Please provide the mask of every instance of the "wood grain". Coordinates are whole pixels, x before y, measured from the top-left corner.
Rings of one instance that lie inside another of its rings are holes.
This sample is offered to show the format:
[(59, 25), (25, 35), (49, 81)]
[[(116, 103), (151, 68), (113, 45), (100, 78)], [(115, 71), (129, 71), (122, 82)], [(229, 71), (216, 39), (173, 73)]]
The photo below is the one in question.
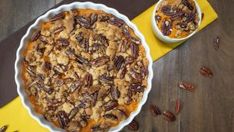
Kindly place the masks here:
[[(184, 44), (174, 50), (159, 60), (154, 63), (154, 74), (153, 87), (148, 100), (141, 112), (136, 118), (140, 125), (139, 132), (234, 132), (234, 50), (234, 28), (233, 24), (234, 22), (234, 7), (234, 0), (208, 0), (215, 9), (219, 15), (219, 19), (200, 32)], [(0, 40), (12, 33), (37, 16), (61, 0), (23, 0), (19, 1), (11, 0), (0, 0)], [(149, 110), (149, 104), (155, 104), (160, 107), (161, 110), (170, 110), (174, 113), (175, 101), (178, 97), (183, 103), (183, 107), (181, 111), (178, 115), (176, 121), (171, 123), (163, 120), (161, 116), (155, 117), (152, 116)], [(197, 87), (194, 93), (187, 92), (177, 88), (177, 83), (182, 80), (188, 81), (194, 83)], [(211, 68), (214, 73), (214, 77), (210, 79), (204, 77), (199, 74), (199, 70), (202, 65)], [(217, 36), (221, 37), (220, 48), (216, 51), (213, 46), (213, 39)], [(123, 132), (129, 131), (126, 127)]]

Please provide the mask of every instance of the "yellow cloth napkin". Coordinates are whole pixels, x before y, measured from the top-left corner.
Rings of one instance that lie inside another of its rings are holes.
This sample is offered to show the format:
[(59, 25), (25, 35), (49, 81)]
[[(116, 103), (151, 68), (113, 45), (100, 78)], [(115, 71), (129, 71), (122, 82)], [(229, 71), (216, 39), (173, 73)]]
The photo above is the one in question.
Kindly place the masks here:
[[(7, 125), (5, 124), (9, 125), (8, 132), (17, 130), (21, 132), (47, 132), (48, 130), (39, 125), (39, 123), (31, 117), (30, 116), (27, 110), (23, 106), (21, 102), (19, 97), (18, 97), (12, 101), (8, 104), (2, 108), (0, 110), (0, 126)], [(166, 45), (161, 42), (155, 38), (151, 28), (151, 17), (154, 6), (152, 6), (144, 12), (135, 18), (133, 21), (138, 27), (145, 37), (151, 51), (151, 55), (154, 61), (167, 53), (180, 44), (174, 44)], [(202, 29), (217, 18), (217, 15), (210, 5), (206, 0), (197, 0), (204, 14), (204, 18), (199, 28)]]

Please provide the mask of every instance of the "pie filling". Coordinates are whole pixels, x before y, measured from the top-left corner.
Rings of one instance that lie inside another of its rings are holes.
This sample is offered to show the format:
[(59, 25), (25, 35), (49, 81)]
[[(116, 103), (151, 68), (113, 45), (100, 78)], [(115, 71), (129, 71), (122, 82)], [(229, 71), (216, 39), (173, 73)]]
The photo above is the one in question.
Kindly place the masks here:
[(198, 27), (199, 19), (197, 11), (195, 4), (193, 0), (165, 0), (160, 3), (158, 10), (156, 10), (155, 20), (157, 24), (163, 35), (168, 36), (171, 38), (182, 38), (186, 37), (196, 30)]
[(39, 27), (32, 35), (23, 53), (24, 59), (22, 63), (22, 74), (25, 90), (34, 109), (38, 113), (42, 114), (46, 120), (63, 129), (70, 132), (82, 131), (87, 132), (107, 131), (112, 127), (117, 125), (124, 120), (137, 108), (140, 101), (147, 86), (148, 72), (148, 62), (144, 48), (140, 40), (129, 26), (122, 20), (112, 15), (99, 10), (87, 9), (75, 9), (63, 12), (53, 16), (47, 21), (41, 23)]

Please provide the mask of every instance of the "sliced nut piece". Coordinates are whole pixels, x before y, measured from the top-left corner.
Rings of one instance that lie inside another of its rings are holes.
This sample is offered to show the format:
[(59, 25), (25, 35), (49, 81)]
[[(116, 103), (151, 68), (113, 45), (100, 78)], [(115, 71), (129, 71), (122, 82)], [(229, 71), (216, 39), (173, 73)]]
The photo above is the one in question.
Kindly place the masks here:
[(116, 100), (112, 100), (108, 102), (104, 105), (104, 107), (105, 111), (109, 111), (113, 109), (118, 106), (118, 102)]
[(64, 111), (59, 111), (56, 115), (57, 118), (60, 126), (63, 128), (64, 128), (68, 125), (69, 121), (69, 119), (67, 115)]
[(63, 11), (62, 13), (60, 13), (50, 18), (50, 21), (55, 21), (60, 20), (65, 18), (65, 15)]

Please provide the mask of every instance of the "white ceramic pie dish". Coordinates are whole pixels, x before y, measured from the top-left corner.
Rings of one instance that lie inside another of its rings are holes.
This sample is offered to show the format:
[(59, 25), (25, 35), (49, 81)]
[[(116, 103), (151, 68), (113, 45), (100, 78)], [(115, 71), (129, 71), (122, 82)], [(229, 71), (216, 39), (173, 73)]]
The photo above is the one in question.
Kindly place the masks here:
[(157, 11), (160, 5), (164, 0), (159, 0), (156, 4), (152, 14), (151, 21), (153, 31), (156, 37), (157, 37), (162, 41), (168, 43), (173, 43), (182, 42), (193, 36), (198, 30), (199, 27), (201, 23), (202, 17), (202, 13), (200, 7), (197, 2), (196, 0), (193, 0), (195, 4), (196, 9), (198, 14), (199, 21), (198, 24), (198, 28), (192, 32), (192, 33), (187, 36), (183, 38), (173, 38), (163, 35), (160, 29), (159, 29), (155, 20), (156, 11)]
[(50, 17), (63, 11), (66, 11), (77, 8), (85, 9), (87, 8), (99, 10), (103, 10), (104, 12), (112, 14), (117, 17), (125, 21), (127, 25), (133, 29), (135, 33), (141, 40), (144, 47), (146, 51), (146, 56), (149, 62), (148, 69), (149, 73), (148, 78), (148, 84), (143, 96), (142, 100), (140, 101), (136, 110), (131, 113), (129, 117), (121, 122), (117, 126), (110, 129), (111, 132), (113, 132), (120, 131), (124, 126), (128, 125), (141, 110), (142, 107), (145, 103), (148, 97), (148, 95), (151, 89), (151, 85), (153, 76), (152, 65), (152, 59), (150, 55), (150, 51), (145, 39), (134, 24), (124, 15), (120, 14), (117, 10), (108, 7), (102, 4), (97, 4), (90, 2), (73, 2), (75, 3), (66, 4), (50, 10), (43, 15), (38, 18), (37, 19), (28, 29), (26, 33), (22, 38), (20, 42), (20, 45), (18, 49), (16, 54), (15, 67), (15, 81), (17, 85), (17, 90), (22, 102), (24, 106), (28, 111), (31, 117), (38, 121), (40, 125), (47, 128), (51, 131), (64, 131), (61, 129), (56, 127), (51, 123), (44, 119), (45, 118), (41, 115), (36, 113), (32, 107), (32, 106), (27, 96), (23, 87), (23, 82), (21, 76), (21, 64), (23, 60), (22, 52), (26, 47), (27, 42), (28, 42), (33, 31), (38, 28), (41, 22), (49, 20), (49, 16)]

